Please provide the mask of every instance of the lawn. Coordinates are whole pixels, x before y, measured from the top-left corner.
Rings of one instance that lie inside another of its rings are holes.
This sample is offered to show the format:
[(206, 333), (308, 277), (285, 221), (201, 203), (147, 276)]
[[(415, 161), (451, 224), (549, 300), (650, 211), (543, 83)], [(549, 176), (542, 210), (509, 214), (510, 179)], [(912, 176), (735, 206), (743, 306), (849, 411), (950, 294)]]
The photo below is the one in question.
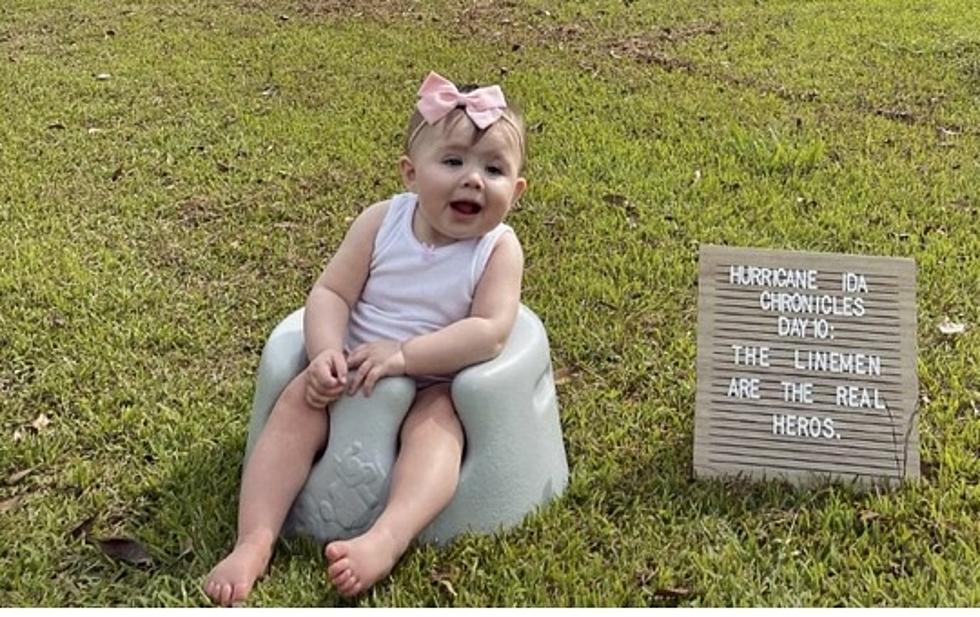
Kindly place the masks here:
[[(416, 89), (429, 69), (460, 82), (498, 83), (524, 108), (530, 128), (529, 193), (509, 219), (526, 249), (524, 302), (540, 315), (550, 335), (572, 481), (564, 496), (507, 533), (462, 538), (447, 548), (413, 547), (388, 579), (354, 604), (368, 606), (600, 605), (604, 606), (849, 605), (980, 605), (980, 8), (973, 0), (830, 2), (748, 1), (528, 3), (258, 1), (7, 0), (0, 5), (0, 573), (0, 606), (205, 606), (200, 582), (234, 541), (238, 483), (259, 353), (274, 324), (300, 304), (355, 214), (400, 189), (395, 164)], [(895, 490), (698, 480), (692, 475), (698, 247), (701, 243), (913, 257), (918, 267), (919, 426), (923, 478)], [(250, 606), (348, 605), (326, 583), (318, 547), (298, 539), (280, 545), (267, 579), (256, 587)], [(149, 553), (139, 566), (108, 557), (97, 542), (110, 536), (136, 539)], [(937, 327), (945, 319), (967, 325), (963, 334), (945, 335)]]

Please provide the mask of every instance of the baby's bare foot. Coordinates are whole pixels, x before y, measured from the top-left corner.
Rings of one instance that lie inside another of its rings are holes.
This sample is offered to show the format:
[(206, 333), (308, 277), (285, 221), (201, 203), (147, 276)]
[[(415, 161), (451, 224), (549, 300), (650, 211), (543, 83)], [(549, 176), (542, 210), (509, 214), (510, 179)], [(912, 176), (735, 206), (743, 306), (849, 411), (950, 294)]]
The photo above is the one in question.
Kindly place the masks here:
[(264, 572), (271, 555), (271, 549), (261, 543), (240, 542), (229, 555), (214, 567), (203, 587), (204, 591), (214, 602), (223, 606), (231, 606), (239, 604), (246, 599), (258, 577)]
[(346, 541), (336, 541), (327, 545), (324, 552), (329, 563), (328, 574), (333, 584), (342, 596), (350, 598), (366, 591), (382, 578), (388, 575), (406, 548), (389, 534), (381, 530), (372, 529), (362, 535)]

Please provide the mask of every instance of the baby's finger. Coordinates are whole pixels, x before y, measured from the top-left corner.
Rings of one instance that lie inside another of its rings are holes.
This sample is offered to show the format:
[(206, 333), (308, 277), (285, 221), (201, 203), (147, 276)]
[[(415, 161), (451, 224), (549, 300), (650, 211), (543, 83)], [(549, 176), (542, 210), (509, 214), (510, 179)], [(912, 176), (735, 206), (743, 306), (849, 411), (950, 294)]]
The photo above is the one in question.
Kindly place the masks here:
[(318, 409), (325, 407), (329, 400), (325, 397), (321, 396), (311, 389), (307, 389), (305, 399), (307, 404), (311, 407)]
[(351, 369), (357, 368), (367, 357), (363, 344), (354, 349), (349, 355), (346, 360), (346, 368)]
[(309, 382), (319, 393), (331, 386), (335, 385), (336, 381), (332, 375), (329, 367), (322, 364), (315, 365), (308, 371), (309, 375)]
[(366, 361), (364, 364), (360, 365), (355, 374), (353, 380), (349, 380), (348, 390), (348, 394), (353, 395), (362, 384), (370, 368)]
[(346, 383), (347, 379), (347, 371), (348, 373), (347, 361), (340, 352), (335, 352), (333, 359), (333, 364), (334, 374), (338, 382), (342, 384)]
[(364, 388), (365, 396), (370, 397), (371, 394), (376, 383), (383, 374), (383, 370), (381, 365), (375, 365), (368, 373), (364, 382)]
[(346, 384), (337, 384), (337, 385), (325, 391), (324, 394), (329, 400), (328, 403), (339, 398), (343, 395), (347, 387)]
[(331, 372), (325, 372), (318, 384), (318, 389), (322, 392), (334, 387), (340, 383), (338, 379), (335, 378)]

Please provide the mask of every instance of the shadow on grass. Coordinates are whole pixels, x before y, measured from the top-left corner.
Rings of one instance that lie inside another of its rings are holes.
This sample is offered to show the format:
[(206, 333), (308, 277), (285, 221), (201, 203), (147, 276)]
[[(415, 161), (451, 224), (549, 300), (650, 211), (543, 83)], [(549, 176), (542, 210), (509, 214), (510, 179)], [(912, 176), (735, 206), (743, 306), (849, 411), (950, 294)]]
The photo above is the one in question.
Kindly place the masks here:
[[(233, 548), (236, 537), (239, 491), (246, 437), (244, 429), (241, 434), (228, 436), (202, 447), (195, 447), (174, 466), (165, 482), (156, 489), (164, 498), (154, 511), (149, 527), (158, 532), (155, 555), (156, 565), (150, 574), (155, 578), (163, 577), (179, 581), (187, 603), (206, 606), (211, 602), (200, 589), (208, 573)], [(321, 546), (305, 538), (281, 538), (275, 547), (269, 570), (252, 591), (248, 605), (307, 606), (312, 602), (320, 606), (345, 606), (350, 605), (337, 595), (324, 577), (325, 568)]]

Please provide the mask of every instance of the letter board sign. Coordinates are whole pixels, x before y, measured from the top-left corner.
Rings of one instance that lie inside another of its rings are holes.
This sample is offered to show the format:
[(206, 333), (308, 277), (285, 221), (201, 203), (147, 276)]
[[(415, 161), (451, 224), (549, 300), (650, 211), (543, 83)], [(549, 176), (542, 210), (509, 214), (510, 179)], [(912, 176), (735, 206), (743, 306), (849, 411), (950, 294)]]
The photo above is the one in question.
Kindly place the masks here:
[(703, 477), (738, 475), (752, 479), (781, 479), (808, 484), (823, 479), (892, 484), (919, 476), (918, 436), (915, 423), (917, 391), (916, 356), (915, 263), (912, 259), (706, 246), (700, 248), (697, 341), (697, 381), (694, 450), (694, 473)]

